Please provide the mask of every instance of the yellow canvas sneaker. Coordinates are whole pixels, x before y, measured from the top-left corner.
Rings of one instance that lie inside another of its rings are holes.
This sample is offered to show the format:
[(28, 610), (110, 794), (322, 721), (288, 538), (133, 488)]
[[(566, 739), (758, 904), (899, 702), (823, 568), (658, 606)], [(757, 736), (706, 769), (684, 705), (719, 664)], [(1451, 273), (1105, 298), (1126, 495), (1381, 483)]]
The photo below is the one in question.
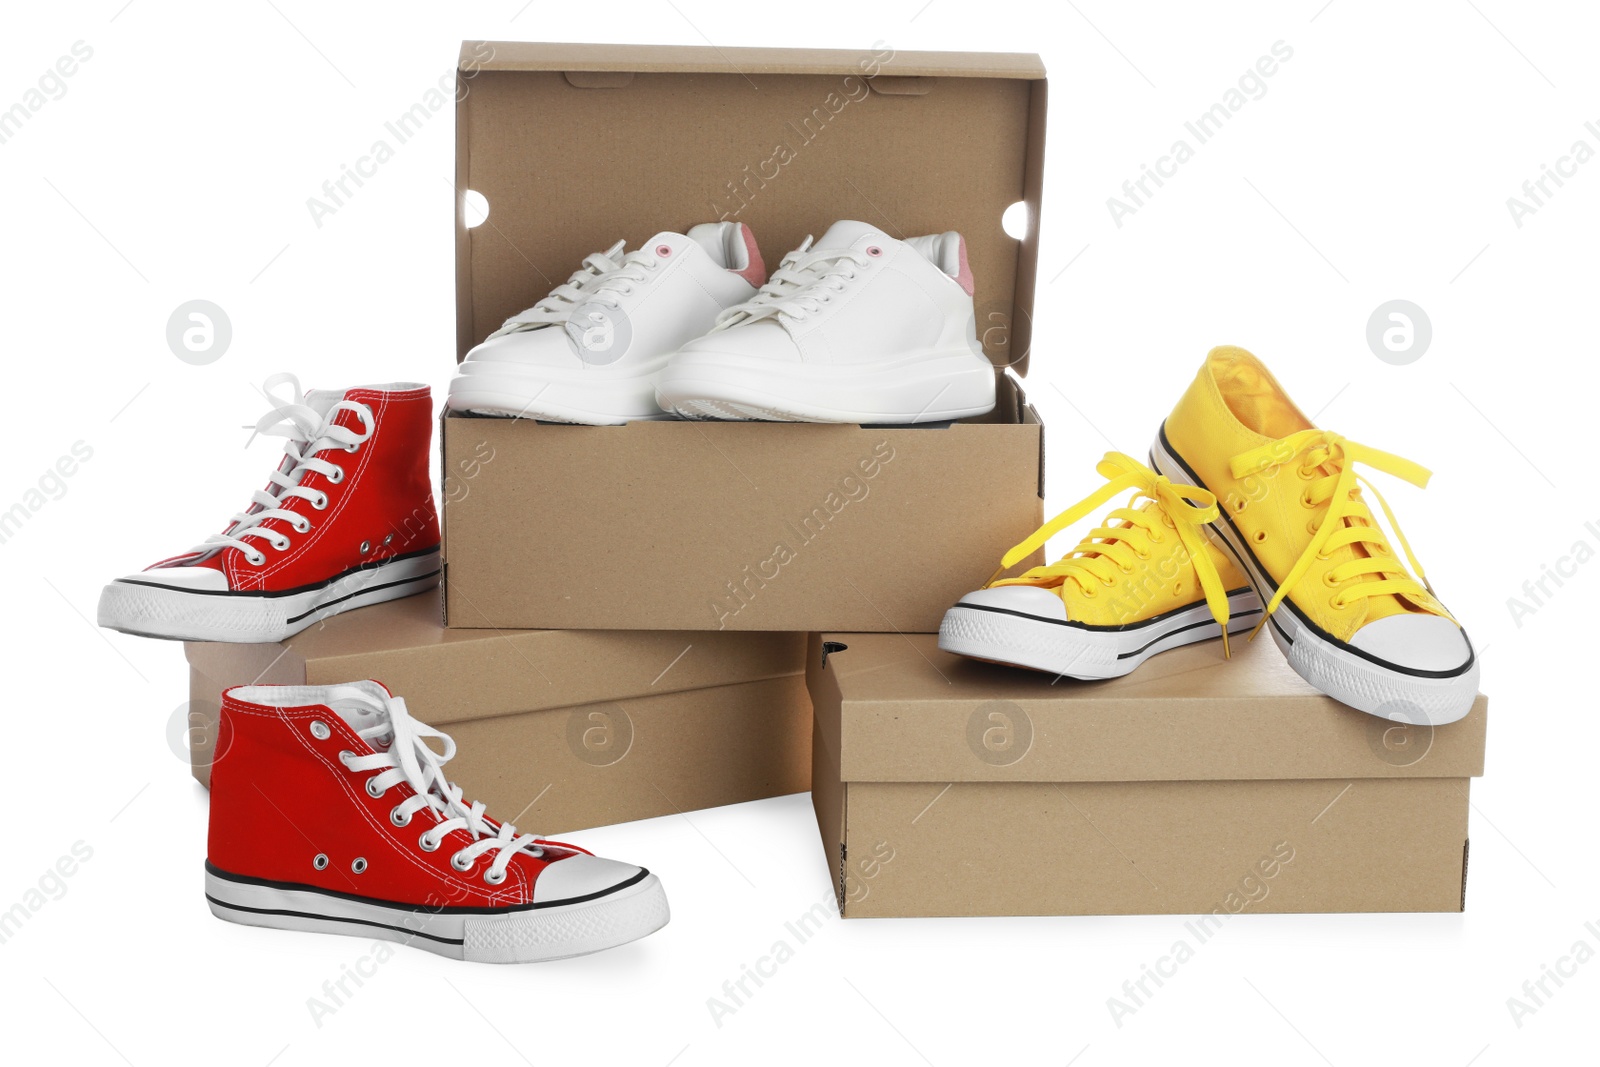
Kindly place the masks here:
[[(1170, 481), (1122, 453), (1108, 453), (1096, 469), (1108, 481), (1099, 490), (1050, 521), (1003, 557), (1001, 566), (985, 588), (966, 595), (943, 616), (938, 647), (948, 652), (1086, 681), (1126, 675), (1154, 654), (1222, 635), (1226, 654), (1226, 633), (1252, 627), (1261, 613), (1260, 601), (1237, 566), (1206, 539), (1201, 529), (1219, 516), (1216, 499), (1203, 489)], [(1064, 558), (1010, 579), (998, 576), (1042, 547), (1051, 537), (1098, 510), (1107, 500), (1132, 489), (1127, 506), (1114, 509)]]
[[(1220, 503), (1223, 516), (1208, 531), (1227, 548), (1267, 605), (1264, 623), (1296, 672), (1318, 689), (1361, 711), (1408, 723), (1444, 724), (1459, 719), (1469, 712), (1478, 688), (1478, 662), (1464, 630), (1433, 594), (1386, 501), (1355, 469), (1357, 463), (1424, 487), (1431, 473), (1414, 463), (1312, 426), (1257, 357), (1235, 346), (1212, 349), (1198, 375), (1160, 430), (1151, 458), (1157, 471), (1211, 491)], [(1363, 487), (1381, 508), (1410, 569), (1392, 552), (1390, 539), (1369, 510)]]

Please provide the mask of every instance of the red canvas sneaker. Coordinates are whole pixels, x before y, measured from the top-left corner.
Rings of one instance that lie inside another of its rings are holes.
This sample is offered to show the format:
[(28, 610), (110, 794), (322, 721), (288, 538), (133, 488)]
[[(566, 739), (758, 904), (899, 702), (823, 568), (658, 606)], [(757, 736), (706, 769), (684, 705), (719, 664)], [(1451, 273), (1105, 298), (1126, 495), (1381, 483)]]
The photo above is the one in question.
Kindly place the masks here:
[[(123, 632), (171, 639), (229, 642), (277, 642), (332, 614), (433, 589), (438, 584), (440, 532), (428, 473), (433, 415), (429, 388), (411, 382), (354, 388), (344, 392), (311, 390), (301, 400), (298, 382), (291, 374), (270, 377), (263, 387), (274, 408), (257, 422), (256, 433), (288, 438), (283, 459), (246, 510), (236, 515), (226, 529), (194, 548), (106, 586), (99, 601), (98, 624)], [(272, 394), (285, 383), (293, 389), (286, 399)]]
[(343, 934), (401, 942), (457, 959), (505, 963), (562, 958), (610, 948), (642, 937), (666, 925), (670, 913), (659, 879), (641, 867), (595, 857), (576, 846), (551, 842), (486, 817), (482, 802), (466, 802), (441, 769), (456, 751), (450, 737), (411, 718), (403, 702), (375, 680), (329, 686), (245, 686), (223, 693), (217, 751), (222, 754), (212, 769), (206, 893), (213, 914), (225, 920), (256, 926)]

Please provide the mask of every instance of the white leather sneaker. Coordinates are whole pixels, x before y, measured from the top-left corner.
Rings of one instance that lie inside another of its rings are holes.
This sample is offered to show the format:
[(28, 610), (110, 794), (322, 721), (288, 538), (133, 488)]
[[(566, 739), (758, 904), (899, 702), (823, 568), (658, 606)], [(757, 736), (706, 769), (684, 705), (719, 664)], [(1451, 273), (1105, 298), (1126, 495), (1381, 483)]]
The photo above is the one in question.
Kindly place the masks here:
[(972, 279), (963, 238), (954, 231), (899, 241), (864, 223), (841, 220), (813, 245), (811, 240), (787, 255), (759, 294), (720, 315), (716, 329), (678, 349), (656, 386), (660, 407), (690, 418), (849, 423), (909, 424), (966, 418), (989, 412), (995, 404), (995, 371), (977, 341)]
[(712, 329), (720, 312), (752, 297), (765, 279), (765, 268), (751, 232), (742, 222), (697, 224), (685, 234), (660, 232), (639, 249), (624, 254), (624, 241), (585, 258), (583, 267), (539, 302), (512, 318), (467, 354), (449, 388), (448, 406), (451, 410), (597, 425), (664, 417), (655, 399), (655, 384), (670, 355), (685, 342)]

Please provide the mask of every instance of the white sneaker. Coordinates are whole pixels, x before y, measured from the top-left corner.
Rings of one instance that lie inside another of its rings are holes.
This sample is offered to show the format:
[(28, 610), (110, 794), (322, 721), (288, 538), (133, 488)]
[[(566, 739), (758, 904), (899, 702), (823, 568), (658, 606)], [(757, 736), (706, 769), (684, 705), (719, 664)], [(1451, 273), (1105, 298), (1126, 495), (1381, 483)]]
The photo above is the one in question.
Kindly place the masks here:
[(655, 399), (655, 382), (670, 356), (681, 344), (710, 330), (721, 312), (752, 297), (765, 279), (765, 267), (750, 230), (741, 222), (696, 224), (687, 235), (662, 231), (639, 249), (623, 254), (624, 241), (586, 258), (583, 267), (534, 306), (514, 316), (467, 355), (450, 385), (448, 403), (450, 410), (597, 425), (664, 417)]
[(679, 348), (656, 385), (660, 407), (690, 418), (849, 423), (904, 424), (958, 419), (988, 413), (995, 404), (995, 372), (977, 341), (972, 279), (963, 238), (954, 231), (899, 241), (864, 223), (841, 220), (813, 245), (810, 239), (787, 256), (757, 296), (723, 313), (715, 330)]

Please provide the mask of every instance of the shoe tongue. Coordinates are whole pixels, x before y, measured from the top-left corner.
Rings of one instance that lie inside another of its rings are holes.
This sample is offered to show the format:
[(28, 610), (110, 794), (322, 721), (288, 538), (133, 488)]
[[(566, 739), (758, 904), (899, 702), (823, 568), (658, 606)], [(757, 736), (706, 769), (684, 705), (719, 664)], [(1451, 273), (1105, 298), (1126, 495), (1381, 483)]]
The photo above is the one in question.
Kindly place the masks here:
[(334, 405), (343, 399), (344, 391), (311, 389), (306, 391), (305, 398), (305, 404), (325, 419)]
[(886, 242), (893, 240), (876, 228), (862, 222), (842, 220), (833, 224), (813, 247), (817, 249), (834, 249), (851, 248), (867, 237), (876, 242)]
[(337, 714), (354, 730), (358, 732), (380, 724), (387, 725), (389, 720), (387, 700), (388, 694), (378, 682), (362, 681), (333, 687), (323, 703)]

